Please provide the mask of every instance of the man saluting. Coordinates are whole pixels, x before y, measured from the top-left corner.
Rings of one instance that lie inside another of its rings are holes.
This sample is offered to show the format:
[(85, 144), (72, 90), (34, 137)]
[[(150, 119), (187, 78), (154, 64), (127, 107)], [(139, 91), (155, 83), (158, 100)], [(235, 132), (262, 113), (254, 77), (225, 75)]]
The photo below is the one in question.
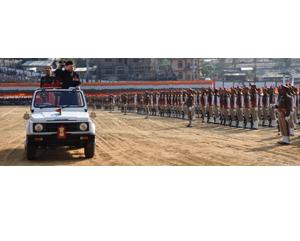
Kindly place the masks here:
[(70, 87), (76, 87), (80, 85), (81, 83), (79, 77), (79, 76), (74, 70), (74, 66), (72, 61), (70, 60), (65, 62), (65, 66), (64, 71), (61, 72), (61, 77), (60, 82), (61, 80), (61, 86), (63, 89), (67, 89)]

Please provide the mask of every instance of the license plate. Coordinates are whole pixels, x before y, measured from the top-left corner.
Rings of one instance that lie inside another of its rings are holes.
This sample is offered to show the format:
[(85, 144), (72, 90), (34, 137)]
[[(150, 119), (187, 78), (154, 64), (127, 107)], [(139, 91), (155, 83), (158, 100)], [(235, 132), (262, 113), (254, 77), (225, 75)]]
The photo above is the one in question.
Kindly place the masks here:
[(60, 139), (65, 139), (66, 137), (66, 128), (63, 126), (59, 126), (57, 130), (57, 138)]

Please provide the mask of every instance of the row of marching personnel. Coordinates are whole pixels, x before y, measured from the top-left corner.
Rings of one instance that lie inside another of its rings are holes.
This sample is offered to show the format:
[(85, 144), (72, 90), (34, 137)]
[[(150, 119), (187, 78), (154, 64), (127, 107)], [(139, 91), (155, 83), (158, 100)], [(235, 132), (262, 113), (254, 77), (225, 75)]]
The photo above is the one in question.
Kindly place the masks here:
[(125, 93), (118, 95), (113, 95), (89, 98), (90, 103), (96, 107), (107, 109), (113, 111), (116, 107), (125, 114), (128, 112), (136, 112), (139, 114), (144, 114), (146, 119), (150, 116), (175, 117), (189, 120), (188, 127), (192, 127), (192, 121), (198, 118), (203, 122), (211, 123), (240, 128), (258, 129), (260, 127), (277, 127), (283, 137), (282, 145), (288, 143), (288, 136), (294, 135), (294, 130), (300, 116), (299, 91), (297, 87), (283, 85), (278, 87), (258, 88), (254, 85), (247, 87), (234, 87), (229, 89), (221, 88), (217, 89), (209, 88), (196, 89), (174, 90), (155, 92)]

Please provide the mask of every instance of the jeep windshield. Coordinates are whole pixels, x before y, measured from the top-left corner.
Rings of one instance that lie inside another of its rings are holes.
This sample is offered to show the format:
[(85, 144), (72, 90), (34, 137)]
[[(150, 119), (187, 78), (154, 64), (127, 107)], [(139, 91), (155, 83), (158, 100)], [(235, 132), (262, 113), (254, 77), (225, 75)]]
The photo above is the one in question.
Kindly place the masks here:
[(59, 91), (55, 90), (57, 91), (38, 91), (35, 96), (34, 103), (34, 107), (39, 108), (55, 108), (59, 107), (66, 108), (68, 107), (73, 108), (80, 107), (84, 107), (84, 102), (83, 97), (81, 92), (72, 90), (70, 91)]

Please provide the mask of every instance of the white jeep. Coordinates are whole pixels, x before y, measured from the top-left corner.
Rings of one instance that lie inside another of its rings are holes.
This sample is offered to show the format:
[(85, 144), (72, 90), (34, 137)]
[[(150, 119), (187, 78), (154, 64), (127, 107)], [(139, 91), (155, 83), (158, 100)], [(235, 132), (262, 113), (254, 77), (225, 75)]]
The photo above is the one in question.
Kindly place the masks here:
[[(23, 118), (27, 120), (26, 127), (26, 138), (25, 147), (27, 159), (32, 160), (36, 158), (36, 150), (42, 148), (63, 146), (67, 147), (84, 148), (85, 158), (93, 158), (95, 151), (95, 125), (90, 118), (84, 94), (79, 88), (59, 89), (52, 88), (50, 89), (37, 89), (33, 95), (31, 107), (31, 115), (25, 114)], [(91, 116), (95, 116), (94, 111)]]

